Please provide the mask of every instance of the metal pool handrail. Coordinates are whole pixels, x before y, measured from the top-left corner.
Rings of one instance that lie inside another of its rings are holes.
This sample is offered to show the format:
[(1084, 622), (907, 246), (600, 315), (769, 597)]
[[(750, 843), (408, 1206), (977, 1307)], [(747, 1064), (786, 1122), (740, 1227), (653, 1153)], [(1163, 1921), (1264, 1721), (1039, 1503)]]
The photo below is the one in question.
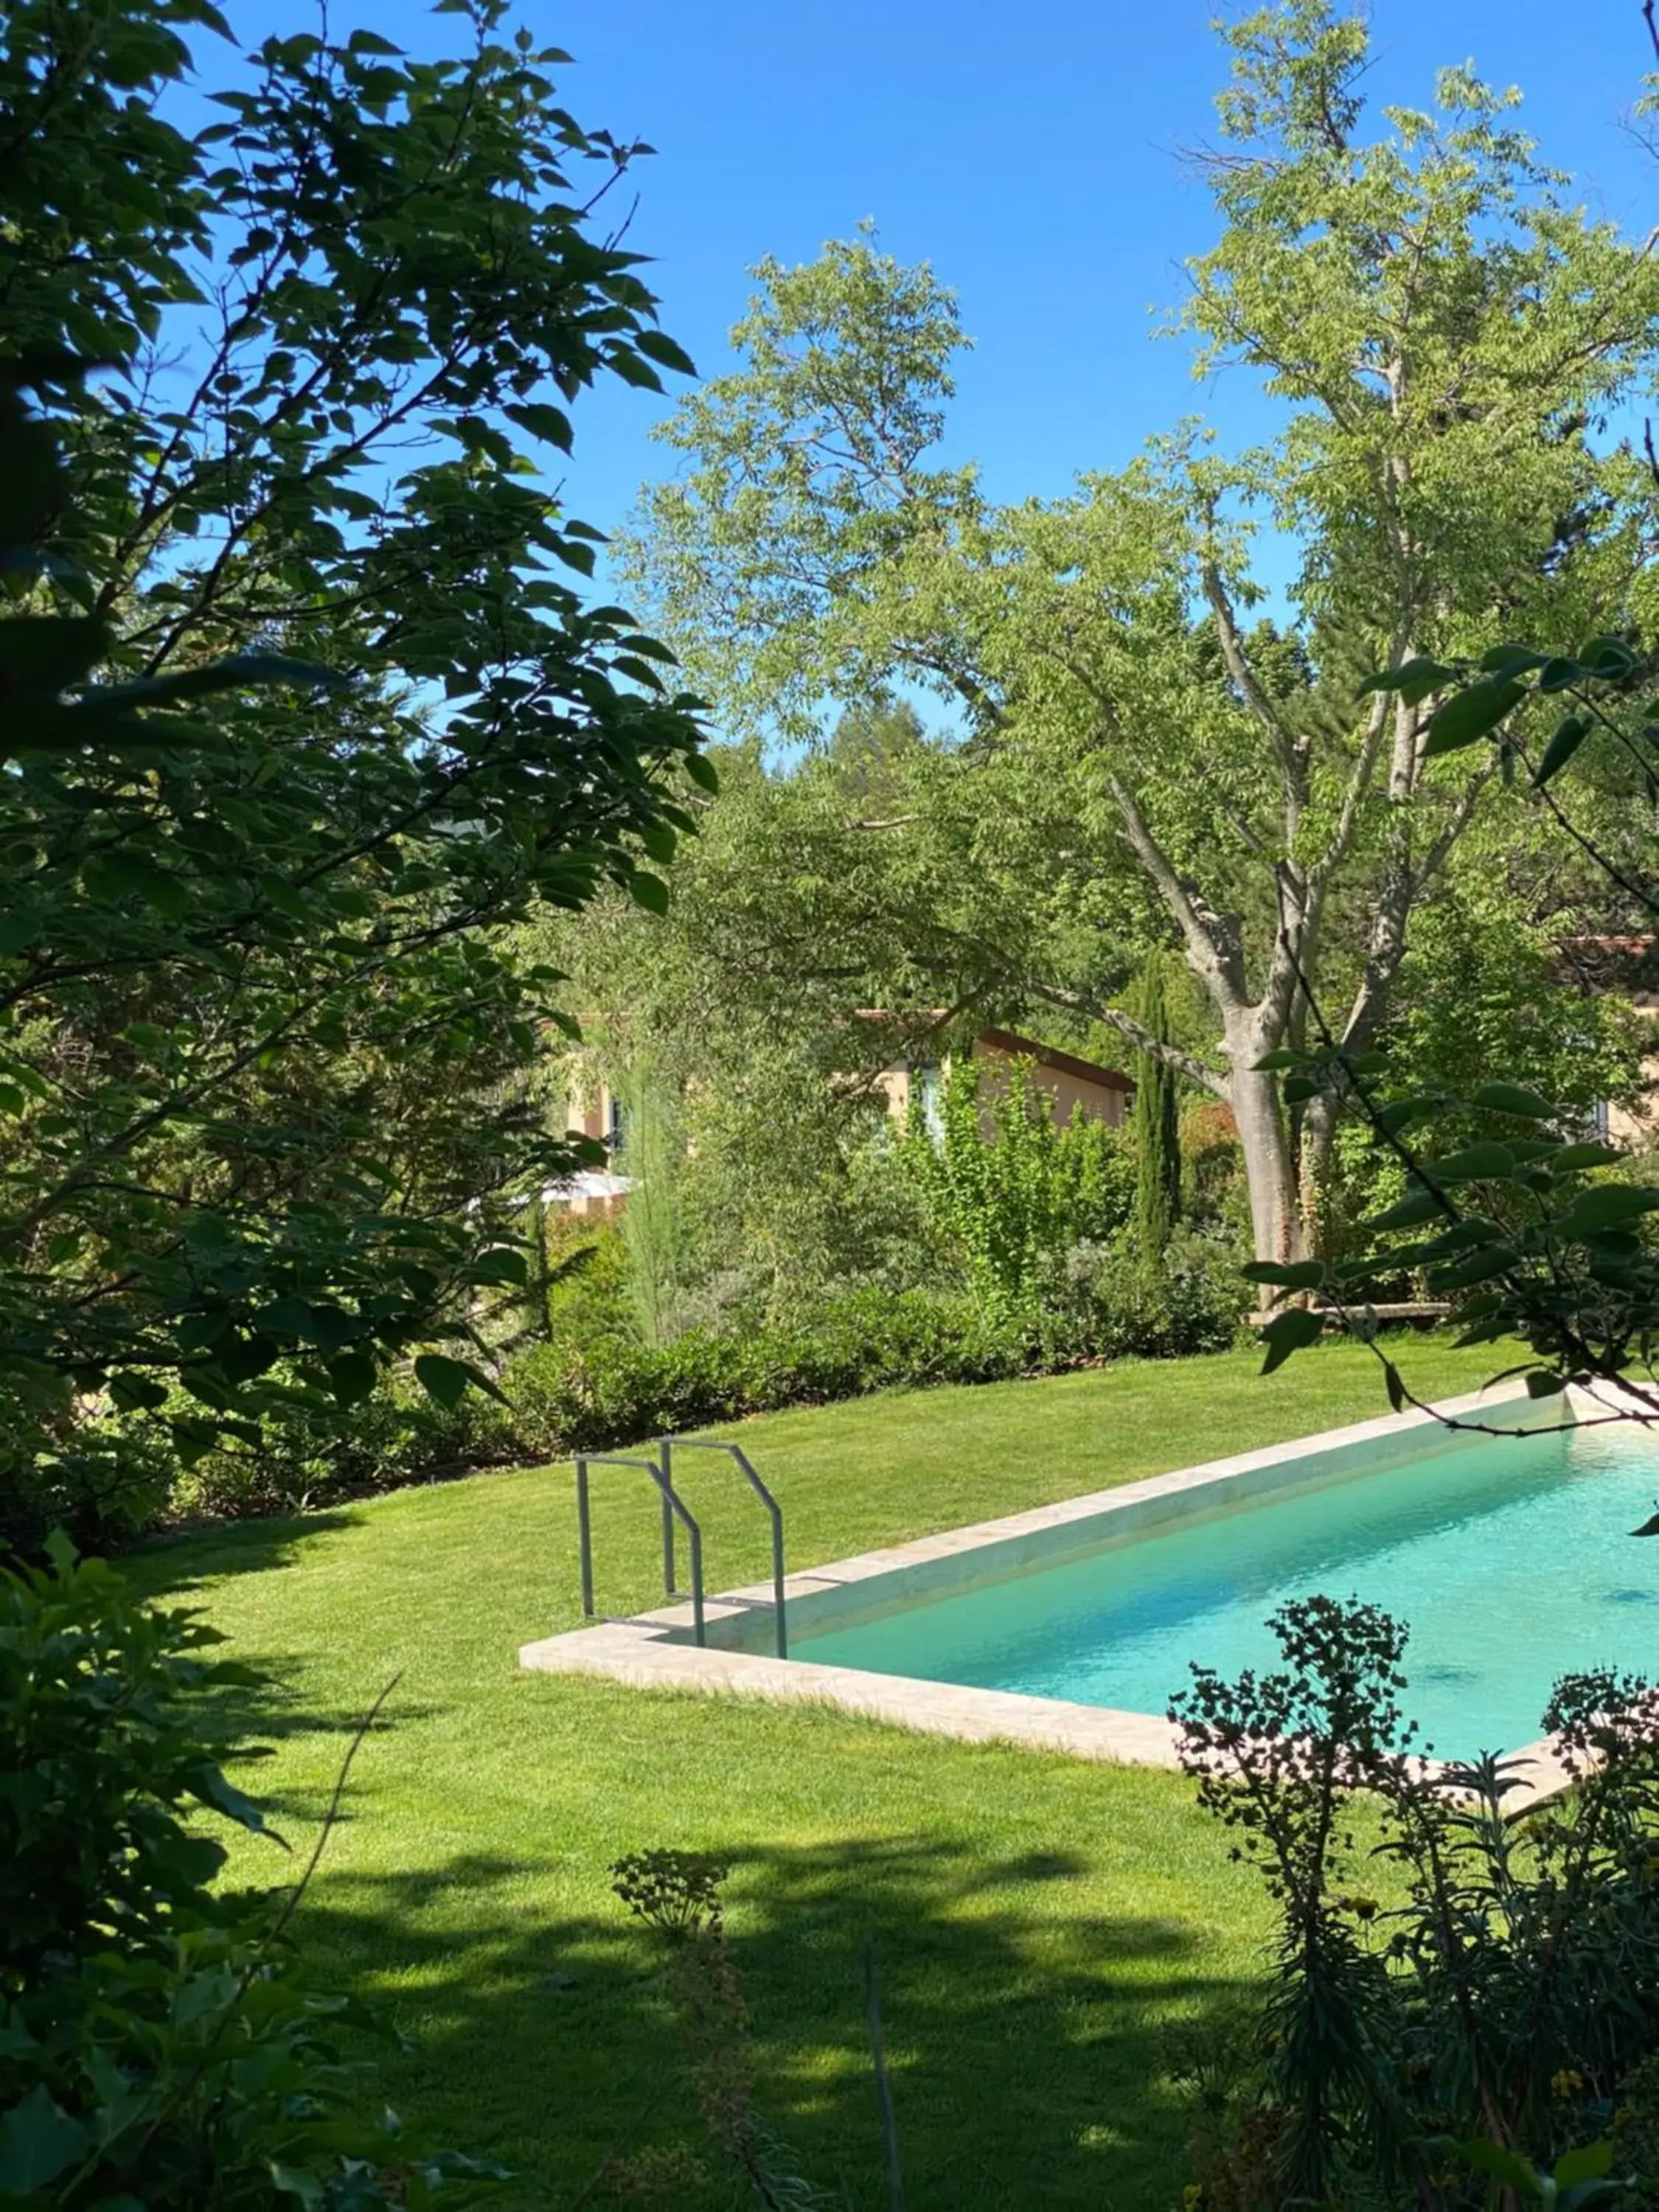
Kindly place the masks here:
[(687, 1531), (690, 1555), (695, 1644), (706, 1644), (706, 1632), (701, 1529), (696, 1521), (674, 1491), (666, 1465), (645, 1458), (586, 1454), (574, 1456), (583, 1613), (587, 1619), (595, 1617), (588, 1479), (588, 1467), (594, 1465), (639, 1468), (649, 1473), (661, 1496), (665, 1591), (671, 1599), (678, 1595), (674, 1587), (673, 1522), (678, 1517)]
[[(672, 1491), (672, 1455), (675, 1446), (726, 1453), (732, 1458), (768, 1512), (771, 1522), (775, 1646), (777, 1657), (787, 1658), (785, 1588), (785, 1561), (783, 1518), (781, 1506), (740, 1447), (729, 1442), (679, 1436), (664, 1436), (658, 1438), (663, 1472)], [(672, 1586), (673, 1566), (672, 1523), (665, 1514), (665, 1571)]]

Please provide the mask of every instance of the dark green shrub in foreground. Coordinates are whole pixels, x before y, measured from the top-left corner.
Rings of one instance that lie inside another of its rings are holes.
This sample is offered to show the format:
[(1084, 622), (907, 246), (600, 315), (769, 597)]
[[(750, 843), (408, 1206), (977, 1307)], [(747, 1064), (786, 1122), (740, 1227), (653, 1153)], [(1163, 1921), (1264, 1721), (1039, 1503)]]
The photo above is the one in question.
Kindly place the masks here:
[(211, 1698), (257, 1686), (257, 1676), (209, 1656), (220, 1638), (198, 1620), (138, 1603), (107, 1565), (76, 1563), (60, 1544), (50, 1568), (0, 1575), (0, 2203), (75, 2212), (231, 2212), (238, 2207), (422, 2205), (448, 2180), (464, 2201), (487, 2170), (452, 2157), (410, 2162), (389, 2117), (369, 2126), (353, 2117), (362, 2070), (342, 2057), (339, 2032), (362, 2024), (344, 2001), (311, 1990), (287, 1929), (296, 1892), (228, 1893), (214, 1887), (227, 1856), (203, 1814), (262, 1832), (259, 1812), (226, 1780), (212, 1748)]
[(1203, 1803), (1233, 1831), (1237, 1855), (1259, 1868), (1280, 1915), (1275, 1963), (1263, 2005), (1240, 2045), (1229, 2128), (1212, 2150), (1195, 2202), (1206, 2212), (1268, 2212), (1290, 2203), (1460, 2212), (1486, 2203), (1488, 2186), (1533, 2194), (1522, 2177), (1582, 2152), (1565, 2169), (1588, 2187), (1609, 2166), (1639, 2172), (1659, 2132), (1659, 1692), (1637, 1678), (1598, 1674), (1563, 1679), (1544, 1717), (1576, 1779), (1571, 1796), (1525, 1820), (1506, 1821), (1504, 1802), (1518, 1778), (1498, 1759), (1425, 1771), (1400, 1708), (1407, 1631), (1376, 1608), (1316, 1597), (1288, 1606), (1272, 1620), (1283, 1666), (1229, 1682), (1200, 1668), (1171, 1708)]

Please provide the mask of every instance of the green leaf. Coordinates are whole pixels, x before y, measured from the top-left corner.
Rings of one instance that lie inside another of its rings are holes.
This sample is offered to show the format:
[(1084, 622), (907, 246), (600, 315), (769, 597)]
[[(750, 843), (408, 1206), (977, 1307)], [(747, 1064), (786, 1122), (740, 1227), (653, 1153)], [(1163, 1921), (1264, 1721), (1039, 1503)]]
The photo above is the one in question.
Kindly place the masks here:
[(252, 653), (223, 658), (195, 668), (97, 687), (82, 695), (77, 711), (114, 705), (150, 705), (236, 689), (283, 685), (308, 690), (343, 690), (348, 680), (334, 672), (285, 655)]
[(1606, 2141), (1571, 2149), (1556, 2163), (1553, 2177), (1558, 2187), (1564, 2190), (1603, 2178), (1610, 2172), (1613, 2160), (1613, 2145)]
[(1324, 1321), (1322, 1315), (1306, 1308), (1295, 1307), (1279, 1314), (1259, 1332), (1267, 1351), (1261, 1373), (1265, 1376), (1283, 1364), (1296, 1351), (1316, 1341), (1323, 1333)]
[(1420, 1097), (1407, 1097), (1389, 1102), (1378, 1109), (1377, 1118), (1384, 1132), (1389, 1134), (1397, 1134), (1413, 1122), (1433, 1117), (1443, 1111), (1442, 1102), (1435, 1098)]
[(1535, 769), (1532, 781), (1534, 788), (1540, 788), (1553, 778), (1570, 762), (1590, 732), (1593, 725), (1588, 717), (1570, 714), (1557, 727)]
[(1487, 1281), (1507, 1272), (1517, 1263), (1518, 1255), (1511, 1247), (1501, 1244), (1484, 1249), (1462, 1261), (1434, 1271), (1431, 1279), (1435, 1290), (1453, 1292)]
[(321, 2212), (328, 2199), (322, 2177), (314, 2172), (272, 2160), (267, 2164), (273, 2187), (280, 2196), (295, 2197), (309, 2212)]
[(628, 889), (635, 902), (649, 912), (659, 915), (665, 915), (669, 910), (671, 896), (668, 885), (659, 878), (647, 872), (635, 870), (629, 879)]
[(1436, 757), (1467, 747), (1492, 732), (1522, 696), (1523, 686), (1510, 678), (1491, 678), (1471, 686), (1443, 703), (1432, 716), (1424, 750), (1425, 757)]
[(1531, 1121), (1553, 1119), (1558, 1109), (1536, 1092), (1510, 1083), (1500, 1081), (1484, 1085), (1474, 1093), (1470, 1102), (1476, 1108), (1499, 1112)]
[(1561, 1394), (1566, 1388), (1567, 1378), (1564, 1376), (1546, 1370), (1534, 1370), (1525, 1376), (1525, 1388), (1529, 1399), (1539, 1400)]
[(168, 921), (181, 920), (188, 910), (189, 896), (186, 886), (177, 876), (140, 855), (117, 852), (98, 857), (88, 865), (83, 879), (90, 894), (101, 900), (118, 904), (135, 896)]
[(205, 1802), (252, 1833), (270, 1834), (262, 1812), (257, 1804), (233, 1784), (217, 1766), (207, 1765), (196, 1777), (198, 1795)]
[(1528, 2161), (1506, 2148), (1487, 2140), (1478, 2140), (1458, 2146), (1460, 2154), (1468, 2165), (1492, 2176), (1530, 2198), (1538, 2196), (1537, 2174)]
[(1480, 1180), (1507, 1180), (1514, 1174), (1516, 1160), (1509, 1147), (1498, 1142), (1491, 1140), (1474, 1145), (1428, 1164), (1438, 1182), (1448, 1183)]
[(458, 1403), (468, 1388), (474, 1389), (505, 1407), (510, 1403), (496, 1381), (471, 1362), (459, 1361), (442, 1354), (429, 1353), (418, 1356), (414, 1364), (416, 1376), (433, 1399), (448, 1408)]
[(1367, 678), (1358, 688), (1355, 696), (1358, 699), (1378, 691), (1397, 691), (1406, 696), (1408, 703), (1416, 704), (1431, 691), (1455, 678), (1456, 670), (1430, 658), (1417, 655), (1397, 667)]
[(108, 1387), (112, 1401), (120, 1411), (154, 1411), (166, 1405), (168, 1395), (166, 1386), (153, 1377), (129, 1370), (117, 1372), (111, 1376)]
[(1626, 1157), (1617, 1148), (1598, 1141), (1585, 1140), (1560, 1146), (1548, 1156), (1548, 1164), (1554, 1173), (1562, 1174), (1618, 1164)]
[(1373, 1218), (1367, 1225), (1374, 1231), (1384, 1231), (1414, 1225), (1444, 1216), (1445, 1208), (1428, 1189), (1419, 1188)]
[(416, 1358), (413, 1365), (416, 1378), (433, 1401), (447, 1409), (458, 1404), (474, 1379), (474, 1370), (464, 1363), (438, 1353), (425, 1353)]
[(483, 1255), (471, 1268), (471, 1276), (473, 1283), (523, 1287), (528, 1278), (527, 1261), (523, 1252), (514, 1248), (501, 1247)]
[(1249, 1262), (1239, 1270), (1247, 1280), (1297, 1289), (1317, 1288), (1326, 1280), (1327, 1270), (1323, 1261), (1315, 1260), (1292, 1263)]
[[(572, 450), (573, 433), (569, 418), (562, 410), (547, 404), (537, 402), (512, 404), (502, 410), (507, 417), (538, 438), (552, 444), (559, 450), (568, 453)], [(575, 526), (567, 526), (567, 529), (574, 531)]]
[(697, 373), (693, 361), (684, 349), (665, 334), (656, 330), (647, 329), (639, 332), (636, 342), (640, 351), (656, 362), (678, 373), (695, 377)]
[(1565, 1234), (1573, 1237), (1593, 1236), (1601, 1231), (1626, 1225), (1648, 1212), (1659, 1208), (1659, 1188), (1624, 1185), (1603, 1185), (1578, 1194), (1558, 1224)]
[(375, 1387), (378, 1373), (376, 1364), (371, 1354), (362, 1351), (349, 1351), (341, 1353), (327, 1364), (328, 1378), (337, 1402), (349, 1407), (368, 1399)]
[(0, 672), (8, 690), (27, 688), (46, 692), (61, 692), (77, 684), (106, 652), (112, 638), (109, 626), (101, 618), (91, 616), (59, 617), (18, 617), (0, 620)]
[(605, 356), (605, 365), (631, 386), (660, 393), (663, 386), (653, 368), (635, 351), (625, 345), (617, 344), (611, 349)]
[(1563, 656), (1553, 656), (1546, 661), (1537, 676), (1535, 688), (1540, 693), (1552, 694), (1568, 688), (1580, 680), (1583, 672), (1577, 660)]
[(1622, 639), (1605, 634), (1592, 639), (1582, 650), (1578, 659), (1589, 673), (1604, 679), (1615, 679), (1626, 674), (1635, 666), (1635, 654)]
[(42, 2190), (87, 2153), (94, 2140), (90, 2128), (61, 2111), (43, 2083), (38, 2083), (25, 2097), (0, 2117), (0, 2192), (25, 2197)]
[(1490, 649), (1480, 657), (1478, 665), (1484, 672), (1514, 675), (1535, 670), (1546, 665), (1548, 656), (1530, 647), (1514, 643), (1503, 643)]

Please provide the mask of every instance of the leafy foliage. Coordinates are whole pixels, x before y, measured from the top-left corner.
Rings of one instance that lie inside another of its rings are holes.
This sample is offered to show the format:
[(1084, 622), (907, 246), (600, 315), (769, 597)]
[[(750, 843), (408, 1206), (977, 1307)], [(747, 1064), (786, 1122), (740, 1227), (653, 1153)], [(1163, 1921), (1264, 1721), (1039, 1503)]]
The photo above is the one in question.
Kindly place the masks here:
[[(1238, 362), (1259, 374), (1283, 410), (1271, 444), (1227, 459), (1191, 425), (1115, 475), (1085, 475), (1072, 496), (999, 506), (938, 450), (963, 337), (956, 300), (927, 265), (904, 267), (862, 235), (794, 270), (769, 263), (735, 342), (740, 365), (687, 400), (663, 432), (684, 469), (653, 491), (634, 560), (661, 622), (735, 724), (798, 735), (900, 680), (940, 693), (959, 720), (960, 744), (893, 757), (879, 808), (854, 801), (794, 871), (817, 911), (774, 902), (774, 938), (805, 945), (802, 969), (851, 965), (884, 932), (885, 1003), (978, 1006), (1012, 995), (1108, 1025), (1143, 1051), (1152, 1043), (1120, 994), (1151, 945), (1176, 936), (1210, 1006), (1206, 1047), (1154, 1054), (1232, 1109), (1248, 1170), (1256, 1257), (1293, 1261), (1313, 1229), (1334, 1123), (1320, 1095), (1288, 1111), (1258, 1063), (1299, 1038), (1301, 978), (1329, 1000), (1344, 1048), (1369, 1050), (1386, 1018), (1414, 918), (1443, 893), (1470, 826), (1510, 803), (1492, 759), (1450, 757), (1487, 729), (1534, 713), (1527, 689), (1500, 671), (1471, 708), (1443, 696), (1435, 671), (1532, 621), (1608, 628), (1645, 618), (1641, 464), (1589, 434), (1647, 371), (1656, 278), (1639, 245), (1571, 210), (1500, 94), (1459, 69), (1441, 73), (1431, 103), (1366, 120), (1364, 27), (1334, 6), (1302, 0), (1234, 21), (1220, 148), (1207, 166), (1220, 236), (1195, 264), (1184, 322), (1205, 368)], [(1258, 620), (1249, 532), (1264, 520), (1304, 550), (1289, 631)], [(1357, 678), (1381, 666), (1401, 681), (1355, 699)]]
[(1121, 1139), (1099, 1119), (1076, 1111), (1066, 1124), (1056, 1123), (1052, 1099), (1034, 1083), (1029, 1062), (1017, 1060), (991, 1082), (967, 1054), (952, 1060), (939, 1085), (937, 1136), (918, 1092), (913, 1089), (902, 1156), (935, 1229), (963, 1249), (971, 1285), (994, 1312), (1013, 1316), (1033, 1311), (1043, 1262), (1059, 1259), (1075, 1243), (1107, 1241), (1128, 1218), (1133, 1169)]
[[(772, 2212), (827, 2204), (830, 2200), (799, 2173), (796, 2159), (758, 2114), (754, 2096), (754, 2056), (748, 2011), (736, 1962), (726, 1941), (721, 1888), (729, 1869), (686, 1852), (658, 1849), (629, 1855), (612, 1866), (613, 1888), (628, 1909), (665, 1939), (665, 1984), (678, 2019), (691, 2066), (692, 2084), (706, 2134), (744, 2200)], [(642, 2174), (626, 2160), (618, 2161), (612, 2181), (625, 2188), (657, 2173), (657, 2162), (647, 2161)]]
[(1044, 1302), (1020, 1316), (996, 1311), (979, 1296), (918, 1289), (894, 1294), (872, 1285), (824, 1300), (791, 1320), (736, 1334), (691, 1328), (666, 1346), (648, 1345), (615, 1331), (529, 1349), (509, 1364), (501, 1381), (512, 1410), (493, 1432), (495, 1450), (536, 1460), (620, 1445), (795, 1405), (830, 1402), (888, 1389), (990, 1382), (1069, 1370), (1120, 1357), (1171, 1357), (1225, 1347), (1235, 1335), (1240, 1300), (1227, 1272), (1197, 1258), (1149, 1278), (1120, 1247), (1079, 1248), (1083, 1280), (1050, 1283)]
[[(578, 907), (610, 879), (657, 903), (659, 860), (690, 822), (675, 794), (684, 774), (702, 775), (696, 723), (622, 609), (586, 607), (562, 571), (591, 572), (592, 536), (532, 483), (537, 446), (568, 447), (567, 404), (602, 373), (649, 385), (684, 359), (659, 332), (632, 255), (592, 240), (567, 174), (590, 159), (614, 176), (632, 152), (580, 130), (554, 100), (544, 56), (496, 43), (499, 0), (477, 0), (469, 56), (416, 63), (379, 37), (269, 39), (250, 82), (215, 95), (228, 119), (189, 140), (155, 106), (191, 59), (178, 29), (222, 28), (210, 6), (116, 4), (83, 21), (40, 0), (9, 12), (0, 87), (21, 152), (0, 178), (8, 247), (0, 380), (0, 681), (9, 707), (0, 826), (8, 887), (0, 922), (0, 1109), (8, 1130), (0, 1203), (0, 1520), (15, 1539), (64, 1514), (119, 1518), (127, 1479), (87, 1427), (89, 1404), (163, 1413), (186, 1461), (228, 1437), (250, 1443), (270, 1413), (359, 1402), (392, 1359), (465, 1330), (472, 1301), (522, 1273), (501, 1208), (574, 1159), (522, 1094), (556, 977), (513, 960), (495, 933), (538, 902)], [(447, 1403), (477, 1370), (434, 1348), (416, 1370)], [(407, 447), (436, 441), (448, 452), (408, 467)]]
[[(1366, 1292), (1385, 1270), (1420, 1269), (1431, 1292), (1454, 1301), (1471, 1343), (1517, 1334), (1533, 1349), (1527, 1388), (1536, 1396), (1608, 1382), (1624, 1386), (1611, 1408), (1620, 1417), (1659, 1419), (1659, 1253), (1650, 1221), (1659, 1199), (1620, 1149), (1588, 1133), (1570, 1106), (1510, 1079), (1490, 1080), (1466, 1092), (1390, 1082), (1388, 1058), (1345, 1052), (1313, 1003), (1321, 1045), (1270, 1056), (1262, 1067), (1284, 1070), (1286, 1097), (1322, 1098), (1353, 1114), (1403, 1173), (1404, 1194), (1368, 1220), (1364, 1249), (1339, 1261), (1250, 1267), (1249, 1274), (1285, 1291), (1317, 1291), (1363, 1319)], [(1437, 665), (1429, 681), (1453, 689), (1449, 704), (1505, 685), (1518, 701), (1565, 698), (1625, 774), (1633, 767), (1644, 780), (1632, 795), (1651, 822), (1659, 797), (1638, 690), (1644, 672), (1635, 653), (1618, 639), (1602, 638), (1576, 658), (1507, 645), (1487, 653), (1481, 668)], [(1553, 817), (1638, 909), (1659, 910), (1643, 860), (1604, 855), (1544, 787), (1580, 748), (1552, 743), (1531, 773)], [(1270, 1360), (1285, 1357), (1308, 1338), (1309, 1316), (1291, 1310), (1269, 1325)], [(1491, 735), (1496, 721), (1442, 722), (1443, 746), (1473, 744)], [(1496, 740), (1499, 762), (1528, 761), (1524, 737), (1508, 731)], [(1396, 1367), (1382, 1363), (1395, 1406), (1407, 1395)], [(1441, 1143), (1428, 1150), (1410, 1133), (1432, 1128)], [(1403, 680), (1384, 674), (1370, 685), (1382, 693)], [(1464, 1139), (1443, 1149), (1447, 1132)]]
[(362, 2069), (343, 2058), (341, 2032), (369, 2025), (350, 2005), (311, 1989), (285, 1936), (294, 1897), (226, 1893), (216, 1882), (227, 1856), (202, 1814), (264, 1833), (263, 1816), (225, 1775), (213, 1746), (210, 1698), (257, 1685), (247, 1669), (210, 1656), (220, 1637), (196, 1619), (140, 1605), (106, 1565), (76, 1562), (59, 1546), (50, 1567), (0, 1573), (0, 2191), (7, 2203), (77, 2212), (137, 2203), (162, 2212), (295, 2203), (311, 2208), (468, 2201), (489, 2171), (452, 2154), (428, 2159), (400, 2141), (396, 2118), (366, 2124), (355, 2117)]
[[(1267, 2201), (1408, 2202), (1443, 2212), (1482, 2203), (1487, 2175), (1544, 2201), (1533, 2161), (1556, 2162), (1563, 2190), (1601, 2180), (1613, 2162), (1611, 2150), (1582, 2151), (1659, 2049), (1659, 2003), (1655, 2001), (1655, 1823), (1659, 1815), (1659, 1693), (1638, 1679), (1600, 1674), (1559, 1683), (1542, 1724), (1555, 1733), (1575, 1788), (1559, 1804), (1516, 1824), (1504, 1803), (1517, 1778), (1490, 1757), (1465, 1766), (1425, 1765), (1401, 1714), (1406, 1631), (1374, 1608), (1314, 1597), (1273, 1616), (1282, 1666), (1229, 1682), (1200, 1668), (1171, 1708), (1202, 1802), (1234, 1832), (1236, 1854), (1260, 1869), (1281, 1917), (1275, 1972), (1252, 2039), (1256, 2072), (1246, 2124), (1267, 2157)], [(1362, 1853), (1383, 1860), (1382, 1899), (1367, 1893)], [(1379, 1840), (1362, 1845), (1373, 1806), (1382, 1823)]]

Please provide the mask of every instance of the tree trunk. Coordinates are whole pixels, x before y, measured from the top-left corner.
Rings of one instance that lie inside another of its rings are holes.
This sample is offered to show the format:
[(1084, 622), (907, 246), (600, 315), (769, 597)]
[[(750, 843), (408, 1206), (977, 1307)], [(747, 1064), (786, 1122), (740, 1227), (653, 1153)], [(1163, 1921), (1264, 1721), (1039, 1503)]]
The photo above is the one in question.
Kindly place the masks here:
[(1255, 1255), (1258, 1260), (1285, 1262), (1304, 1256), (1304, 1235), (1289, 1140), (1279, 1097), (1279, 1078), (1272, 1073), (1258, 1073), (1255, 1065), (1270, 1048), (1254, 1036), (1241, 1038), (1232, 1054), (1232, 1070), (1229, 1088), (1243, 1156), (1250, 1206)]
[(1338, 1115), (1335, 1101), (1326, 1095), (1308, 1102), (1300, 1121), (1297, 1157), (1304, 1249), (1308, 1256), (1324, 1256), (1325, 1209), (1334, 1158)]

